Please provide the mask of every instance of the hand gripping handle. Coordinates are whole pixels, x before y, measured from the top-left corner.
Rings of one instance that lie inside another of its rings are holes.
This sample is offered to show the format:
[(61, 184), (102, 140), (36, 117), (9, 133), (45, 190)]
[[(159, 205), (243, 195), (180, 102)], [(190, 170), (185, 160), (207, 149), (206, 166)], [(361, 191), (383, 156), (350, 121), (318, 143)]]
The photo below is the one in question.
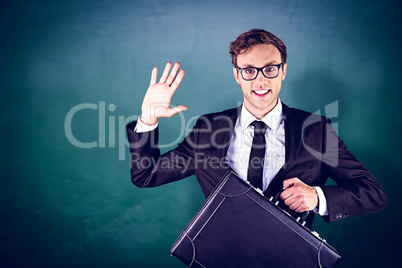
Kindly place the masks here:
[[(296, 221), (301, 223), (304, 226), (306, 222), (306, 220), (309, 215), (309, 211), (306, 211), (301, 213), (302, 215), (296, 219)], [(286, 190), (287, 189), (283, 189), (279, 191), (278, 192), (273, 198), (271, 196), (271, 201), (276, 205), (280, 204), (279, 203), (279, 200), (280, 196), (284, 190)]]

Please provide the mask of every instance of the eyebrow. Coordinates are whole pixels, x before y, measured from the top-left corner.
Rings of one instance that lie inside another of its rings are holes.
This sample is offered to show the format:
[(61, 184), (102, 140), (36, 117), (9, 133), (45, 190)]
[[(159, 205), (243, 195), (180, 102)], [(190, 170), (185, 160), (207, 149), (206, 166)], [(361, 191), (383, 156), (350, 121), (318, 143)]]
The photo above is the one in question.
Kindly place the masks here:
[[(266, 66), (275, 65), (281, 64), (276, 62), (276, 61), (272, 61), (267, 63), (262, 67), (260, 68), (262, 68)], [(250, 64), (247, 64), (247, 65), (243, 67), (238, 67), (241, 68), (248, 68), (253, 67), (251, 68), (256, 68), (256, 67)]]

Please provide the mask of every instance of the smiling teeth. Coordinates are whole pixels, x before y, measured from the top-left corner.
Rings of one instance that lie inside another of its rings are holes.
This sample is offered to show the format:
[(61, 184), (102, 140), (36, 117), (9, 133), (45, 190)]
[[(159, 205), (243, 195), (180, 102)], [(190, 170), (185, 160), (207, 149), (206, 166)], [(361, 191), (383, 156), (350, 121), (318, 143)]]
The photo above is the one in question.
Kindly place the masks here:
[(265, 94), (270, 90), (254, 90), (255, 93), (259, 95), (261, 95)]

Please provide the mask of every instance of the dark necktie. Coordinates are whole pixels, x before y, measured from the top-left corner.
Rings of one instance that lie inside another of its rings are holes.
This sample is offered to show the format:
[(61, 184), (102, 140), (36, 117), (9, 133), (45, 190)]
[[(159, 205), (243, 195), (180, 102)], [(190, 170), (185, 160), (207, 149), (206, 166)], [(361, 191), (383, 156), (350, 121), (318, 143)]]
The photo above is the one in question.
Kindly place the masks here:
[(263, 172), (264, 160), (266, 145), (265, 136), (265, 132), (268, 127), (264, 122), (260, 121), (255, 121), (250, 125), (254, 125), (254, 136), (252, 145), (251, 150), (249, 164), (248, 169), (247, 180), (255, 187), (262, 189), (262, 180)]

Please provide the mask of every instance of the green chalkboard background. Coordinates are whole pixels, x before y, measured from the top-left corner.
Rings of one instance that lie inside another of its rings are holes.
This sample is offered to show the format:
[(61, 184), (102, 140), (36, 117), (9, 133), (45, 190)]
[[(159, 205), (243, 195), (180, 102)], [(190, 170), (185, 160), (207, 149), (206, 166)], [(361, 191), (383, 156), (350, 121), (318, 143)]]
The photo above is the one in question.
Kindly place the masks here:
[(386, 211), (331, 223), (317, 217), (314, 228), (344, 256), (339, 267), (396, 267), (402, 254), (400, 224), (402, 178), (397, 171), (400, 164), (401, 140), (401, 28), (400, 1), (350, 1), (343, 0), (265, 1), (151, 1), (112, 1), (108, 0), (70, 1), (38, 1), (2, 0), (0, 6), (1, 159), (1, 220), (0, 267), (183, 267), (180, 261), (170, 256), (169, 248), (205, 199), (194, 177), (154, 189), (138, 189), (131, 184), (124, 124), (137, 118), (153, 66), (163, 68), (167, 61), (180, 61), (187, 74), (172, 101), (173, 105), (186, 104), (190, 109), (181, 115), (160, 121), (161, 142), (164, 151), (171, 148), (189, 132), (196, 116), (237, 106), (242, 100), (241, 91), (233, 78), (228, 46), (239, 34), (252, 28), (265, 28), (283, 39), (288, 48), (288, 71), (280, 97), (287, 105), (330, 116), (341, 137), (358, 158), (378, 179), (390, 196)]

